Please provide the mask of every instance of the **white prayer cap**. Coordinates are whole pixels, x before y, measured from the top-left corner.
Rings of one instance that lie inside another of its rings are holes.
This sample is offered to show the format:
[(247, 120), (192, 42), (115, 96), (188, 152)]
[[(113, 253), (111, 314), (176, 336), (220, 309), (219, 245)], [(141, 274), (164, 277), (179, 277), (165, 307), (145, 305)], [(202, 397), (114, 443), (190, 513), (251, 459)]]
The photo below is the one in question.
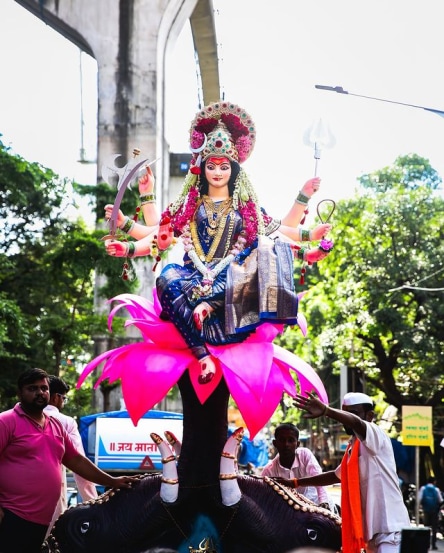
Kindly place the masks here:
[(343, 399), (342, 406), (350, 406), (364, 404), (369, 404), (373, 405), (373, 400), (367, 395), (363, 393), (357, 392), (350, 392), (345, 394)]

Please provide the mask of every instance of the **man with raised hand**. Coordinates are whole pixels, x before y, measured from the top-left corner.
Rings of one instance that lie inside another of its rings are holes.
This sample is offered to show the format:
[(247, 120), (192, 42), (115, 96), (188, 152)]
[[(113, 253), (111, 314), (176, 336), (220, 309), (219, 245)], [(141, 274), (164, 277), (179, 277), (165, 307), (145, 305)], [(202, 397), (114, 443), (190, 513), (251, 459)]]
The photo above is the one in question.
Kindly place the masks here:
[(312, 477), (298, 479), (297, 485), (329, 485), (341, 482), (342, 553), (356, 553), (362, 551), (369, 553), (398, 553), (401, 541), (401, 530), (410, 527), (410, 520), (399, 486), (392, 444), (386, 433), (374, 423), (374, 407), (372, 399), (366, 394), (353, 392), (345, 394), (342, 404), (342, 410), (332, 408), (323, 403), (312, 394), (305, 396), (297, 394), (294, 401), (296, 406), (306, 411), (303, 418), (315, 418), (326, 416), (343, 424), (346, 431), (351, 437), (342, 461), (338, 468)]

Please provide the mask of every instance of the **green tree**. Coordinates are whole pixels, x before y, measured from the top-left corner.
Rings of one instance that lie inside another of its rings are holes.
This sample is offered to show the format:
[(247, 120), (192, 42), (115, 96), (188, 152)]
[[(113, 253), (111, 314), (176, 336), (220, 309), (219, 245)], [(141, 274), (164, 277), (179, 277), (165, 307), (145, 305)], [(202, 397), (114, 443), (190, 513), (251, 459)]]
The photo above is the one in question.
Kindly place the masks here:
[[(109, 297), (118, 293), (133, 291), (137, 283), (120, 279), (121, 262), (107, 257), (100, 239), (104, 232), (88, 230), (80, 218), (74, 222), (66, 215), (70, 197), (69, 182), (60, 178), (50, 170), (14, 155), (0, 142), (0, 214), (3, 222), (0, 228), (0, 253), (2, 261), (0, 270), (0, 362), (2, 369), (0, 376), (0, 409), (10, 407), (15, 401), (17, 375), (26, 367), (39, 366), (54, 374), (61, 374), (73, 386), (77, 379), (76, 367), (81, 367), (90, 357), (93, 350), (92, 336), (103, 332), (106, 327), (105, 316), (94, 313), (94, 296), (95, 274), (100, 273), (106, 276), (104, 289), (97, 293)], [(75, 392), (79, 400), (79, 408), (85, 408), (85, 392)], [(112, 201), (115, 192), (108, 188), (108, 201)]]
[(431, 405), (434, 409), (434, 427), (437, 432), (442, 426), (444, 411), (442, 403), (444, 396), (444, 304), (443, 300), (444, 252), (443, 232), (444, 200), (436, 191), (442, 181), (428, 161), (416, 155), (398, 157), (394, 165), (361, 177), (362, 193), (356, 198), (338, 203), (334, 224), (335, 249), (329, 257), (309, 272), (307, 281), (310, 290), (300, 306), (309, 319), (309, 337), (304, 341), (291, 330), (284, 335), (283, 344), (299, 352), (321, 371), (322, 376), (328, 379), (332, 369), (337, 374), (343, 365), (366, 385), (367, 393), (374, 395), (380, 392), (387, 403), (401, 409), (402, 405)]

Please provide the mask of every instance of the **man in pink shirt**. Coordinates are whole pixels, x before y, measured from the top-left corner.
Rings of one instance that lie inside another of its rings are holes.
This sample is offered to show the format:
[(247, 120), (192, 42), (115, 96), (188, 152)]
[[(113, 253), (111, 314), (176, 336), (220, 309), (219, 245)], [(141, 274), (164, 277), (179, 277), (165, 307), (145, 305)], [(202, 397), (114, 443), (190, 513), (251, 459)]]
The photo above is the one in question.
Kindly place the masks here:
[(60, 422), (54, 417), (49, 417), (43, 412), (49, 401), (49, 375), (41, 369), (33, 368), (22, 373), (18, 380), (18, 402), (14, 408), (0, 414), (0, 553), (40, 553), (40, 549), (60, 495), (61, 475), (62, 463), (74, 472), (103, 486), (120, 488), (131, 487), (131, 482), (135, 479), (126, 476), (114, 478), (102, 471), (77, 450)]

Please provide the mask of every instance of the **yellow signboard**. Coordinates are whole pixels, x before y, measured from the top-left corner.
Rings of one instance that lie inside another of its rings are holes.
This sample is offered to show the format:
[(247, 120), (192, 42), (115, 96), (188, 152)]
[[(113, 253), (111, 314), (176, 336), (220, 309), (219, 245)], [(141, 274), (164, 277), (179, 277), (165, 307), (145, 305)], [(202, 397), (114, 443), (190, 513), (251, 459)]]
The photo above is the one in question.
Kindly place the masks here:
[(412, 406), (408, 405), (402, 407), (402, 439), (403, 445), (424, 446), (429, 446), (433, 450), (433, 445), (432, 406)]

